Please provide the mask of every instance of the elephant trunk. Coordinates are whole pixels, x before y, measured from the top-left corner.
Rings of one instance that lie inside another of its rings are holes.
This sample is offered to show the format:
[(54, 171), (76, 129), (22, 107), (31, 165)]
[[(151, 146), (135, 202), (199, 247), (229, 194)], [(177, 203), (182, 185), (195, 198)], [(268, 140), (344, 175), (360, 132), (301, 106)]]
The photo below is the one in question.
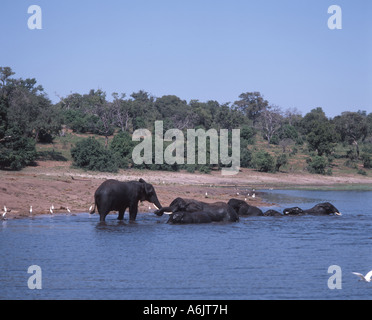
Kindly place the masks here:
[(150, 201), (150, 202), (154, 204), (154, 205), (158, 210), (162, 209), (162, 206), (159, 201), (156, 195), (154, 195)]

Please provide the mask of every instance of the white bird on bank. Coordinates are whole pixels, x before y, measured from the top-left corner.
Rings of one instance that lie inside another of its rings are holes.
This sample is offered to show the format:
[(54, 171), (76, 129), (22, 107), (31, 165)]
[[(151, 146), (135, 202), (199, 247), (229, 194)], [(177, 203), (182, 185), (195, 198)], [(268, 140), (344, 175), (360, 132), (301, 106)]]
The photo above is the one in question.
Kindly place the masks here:
[(7, 209), (5, 205), (4, 208), (4, 212), (2, 214), (2, 220), (3, 218), (4, 220), (7, 213)]
[(69, 213), (72, 211), (67, 207), (68, 208), (66, 208)]
[(89, 212), (91, 212), (93, 208), (93, 205), (91, 205), (89, 209)]
[(29, 213), (32, 214), (33, 210), (31, 205), (30, 208)]
[(370, 271), (364, 276), (364, 275), (359, 273), (353, 272), (352, 273), (360, 277), (361, 279), (362, 280), (366, 282), (371, 282), (372, 280), (372, 270)]
[(53, 214), (53, 210), (54, 206), (53, 209), (51, 206), (49, 210), (51, 214)]

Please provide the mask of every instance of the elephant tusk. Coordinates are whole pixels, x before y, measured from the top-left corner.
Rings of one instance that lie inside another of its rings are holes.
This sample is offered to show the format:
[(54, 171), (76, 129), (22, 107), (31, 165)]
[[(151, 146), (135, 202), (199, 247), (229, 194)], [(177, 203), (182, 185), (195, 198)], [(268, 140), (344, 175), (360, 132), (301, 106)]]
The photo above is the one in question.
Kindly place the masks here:
[(164, 214), (170, 215), (174, 213), (172, 212), (164, 212)]
[(335, 215), (340, 216), (342, 216), (342, 213), (338, 212), (336, 212)]
[(154, 209), (160, 210), (155, 204), (152, 205), (156, 208)]

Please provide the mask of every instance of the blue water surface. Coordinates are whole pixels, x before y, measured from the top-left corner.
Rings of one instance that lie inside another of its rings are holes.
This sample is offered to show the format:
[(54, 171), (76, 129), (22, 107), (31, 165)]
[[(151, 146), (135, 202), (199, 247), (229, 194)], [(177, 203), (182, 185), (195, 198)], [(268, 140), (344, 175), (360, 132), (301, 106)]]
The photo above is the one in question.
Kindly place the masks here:
[[(116, 221), (116, 215), (109, 215), (105, 224), (99, 223), (98, 215), (91, 216), (87, 213), (72, 215), (58, 215), (0, 221), (0, 299), (192, 299), (224, 299), (228, 300), (243, 299), (372, 299), (372, 283), (361, 282), (352, 272), (366, 273), (372, 269), (372, 191), (321, 191), (261, 190), (263, 199), (278, 206), (269, 208), (281, 211), (286, 207), (297, 206), (307, 209), (318, 203), (328, 201), (334, 204), (343, 216), (259, 217), (241, 218), (239, 223), (219, 223), (196, 225), (167, 225), (167, 216), (159, 217), (151, 213), (139, 214), (135, 223)], [(29, 289), (28, 280), (31, 275), (26, 272), (31, 265), (39, 265), (42, 271), (42, 289)], [(342, 271), (342, 289), (329, 290), (328, 279), (332, 276), (327, 269), (333, 265), (339, 266)]]

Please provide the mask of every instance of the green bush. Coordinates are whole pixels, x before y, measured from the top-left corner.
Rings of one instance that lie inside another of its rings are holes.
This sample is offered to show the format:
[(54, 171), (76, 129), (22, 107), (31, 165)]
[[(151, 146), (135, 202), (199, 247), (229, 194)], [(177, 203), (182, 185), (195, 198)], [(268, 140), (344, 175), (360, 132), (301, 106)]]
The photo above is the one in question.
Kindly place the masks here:
[(0, 169), (20, 170), (25, 167), (29, 165), (33, 164), (37, 157), (34, 139), (28, 138), (22, 135), (20, 131), (16, 128), (12, 128), (6, 132), (6, 138), (3, 139), (3, 143), (0, 146)]
[(321, 156), (314, 156), (313, 158), (309, 158), (306, 160), (308, 164), (308, 170), (310, 173), (327, 175), (331, 175), (332, 173), (331, 169), (329, 168), (326, 172), (326, 169), (328, 165), (328, 161), (325, 157)]
[(278, 171), (280, 170), (280, 167), (287, 165), (288, 161), (288, 158), (286, 154), (283, 153), (277, 157), (276, 160), (275, 170)]
[(113, 151), (105, 149), (103, 145), (100, 142), (93, 138), (88, 138), (83, 140), (76, 143), (75, 147), (71, 149), (71, 155), (73, 159), (73, 165), (88, 170), (106, 172), (117, 172), (119, 159)]
[(252, 162), (253, 167), (259, 171), (262, 172), (275, 172), (275, 160), (268, 152), (260, 151), (253, 155)]
[(371, 169), (372, 167), (372, 161), (370, 156), (366, 154), (364, 154), (361, 156), (363, 163), (363, 167), (366, 169)]
[(249, 149), (245, 148), (241, 148), (240, 155), (240, 166), (244, 168), (250, 168), (252, 164), (251, 165), (252, 159), (252, 153)]
[(118, 164), (120, 168), (126, 169), (132, 161), (132, 152), (135, 145), (130, 134), (127, 132), (120, 132), (114, 137), (111, 143), (110, 148), (117, 156), (118, 160)]

